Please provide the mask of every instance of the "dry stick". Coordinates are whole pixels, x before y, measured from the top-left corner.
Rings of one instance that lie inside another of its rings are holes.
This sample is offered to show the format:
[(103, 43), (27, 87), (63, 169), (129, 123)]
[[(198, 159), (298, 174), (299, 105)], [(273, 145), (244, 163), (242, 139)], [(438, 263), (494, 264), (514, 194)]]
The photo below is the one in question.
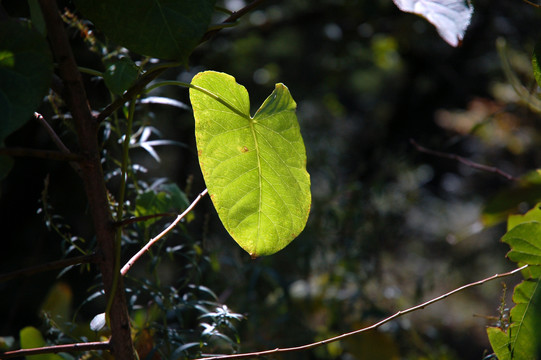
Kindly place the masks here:
[[(42, 124), (53, 141), (63, 154), (72, 154), (70, 150), (68, 149), (54, 130), (41, 114), (34, 112), (34, 117)], [(75, 161), (70, 161), (71, 166), (77, 174), (81, 176), (81, 170), (79, 164)], [(80, 157), (79, 161), (83, 158)]]
[(105, 342), (90, 342), (58, 345), (36, 348), (16, 350), (3, 353), (0, 353), (0, 359), (6, 359), (16, 357), (20, 357), (32, 355), (51, 353), (68, 352), (73, 352), (99, 350), (110, 350), (111, 347), (109, 341)]
[(44, 127), (49, 135), (60, 150), (64, 153), (70, 153), (70, 151), (65, 145), (56, 133), (42, 115), (36, 112), (34, 112), (34, 116)]
[(95, 254), (86, 255), (70, 258), (64, 259), (56, 261), (38, 265), (4, 274), (0, 275), (0, 283), (16, 278), (33, 275), (37, 273), (64, 268), (68, 266), (81, 264), (94, 262), (96, 257)]
[(159, 214), (145, 215), (147, 216), (132, 217), (121, 220), (123, 221), (118, 221), (113, 224), (118, 227), (123, 227), (129, 224), (140, 222), (160, 217), (170, 217), (178, 215), (175, 213), (157, 213)]
[(457, 161), (467, 166), (480, 170), (488, 172), (495, 173), (509, 180), (513, 181), (517, 181), (520, 179), (497, 168), (477, 163), (467, 159), (455, 154), (446, 153), (432, 150), (424, 147), (420, 145), (412, 139), (410, 139), (410, 143), (419, 151), (427, 154), (445, 158)]
[(204, 191), (200, 193), (184, 212), (177, 217), (169, 226), (158, 235), (152, 239), (138, 252), (123, 266), (120, 272), (123, 276), (128, 272), (131, 267), (150, 247), (164, 236), (176, 226), (193, 208), (200, 200), (204, 196), (209, 192), (206, 188)]
[(527, 268), (530, 265), (524, 265), (524, 266), (508, 272), (500, 274), (496, 274), (490, 277), (462, 286), (442, 295), (408, 309), (399, 311), (393, 315), (382, 320), (370, 326), (347, 333), (320, 341), (305, 345), (287, 348), (279, 348), (257, 352), (207, 357), (201, 358), (196, 360), (219, 360), (242, 359), (287, 353), (307, 350), (334, 342), (371, 330), (375, 329), (395, 319), (404, 315), (426, 307), (442, 300), (454, 294), (469, 288), (481, 285), (487, 282), (500, 278), (510, 276)]

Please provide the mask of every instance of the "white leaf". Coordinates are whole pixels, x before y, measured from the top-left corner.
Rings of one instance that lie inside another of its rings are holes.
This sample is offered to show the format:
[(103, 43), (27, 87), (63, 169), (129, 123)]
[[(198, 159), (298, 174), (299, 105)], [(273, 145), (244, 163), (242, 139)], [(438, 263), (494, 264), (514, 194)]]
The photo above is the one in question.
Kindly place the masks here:
[(106, 324), (106, 320), (105, 313), (100, 313), (94, 317), (90, 323), (90, 327), (92, 331), (98, 331), (105, 327)]
[(400, 10), (420, 15), (425, 18), (436, 27), (441, 37), (452, 46), (456, 47), (463, 38), (466, 30), (470, 23), (472, 15), (474, 10), (472, 5), (464, 0), (393, 0), (396, 5)]

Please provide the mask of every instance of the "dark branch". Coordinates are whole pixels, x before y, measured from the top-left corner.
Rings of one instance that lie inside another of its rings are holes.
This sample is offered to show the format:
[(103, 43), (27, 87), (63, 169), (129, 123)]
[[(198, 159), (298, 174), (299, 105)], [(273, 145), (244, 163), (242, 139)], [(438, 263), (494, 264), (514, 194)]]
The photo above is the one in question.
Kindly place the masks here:
[(57, 160), (62, 161), (79, 162), (85, 160), (81, 155), (70, 153), (66, 153), (58, 151), (24, 148), (15, 147), (13, 148), (0, 148), (0, 155), (5, 155), (19, 157), (30, 157), (44, 159)]
[(417, 151), (438, 157), (445, 158), (457, 161), (465, 165), (482, 171), (494, 173), (499, 175), (509, 180), (514, 181), (518, 181), (519, 179), (510, 174), (507, 173), (498, 168), (485, 165), (477, 163), (467, 159), (455, 154), (446, 153), (432, 150), (424, 147), (420, 145), (412, 139), (410, 139), (410, 143), (415, 147)]
[(57, 345), (38, 348), (24, 349), (12, 351), (7, 352), (0, 354), (0, 359), (6, 359), (16, 357), (20, 357), (32, 355), (51, 353), (68, 352), (97, 351), (95, 350), (111, 350), (110, 342), (98, 342), (78, 343), (61, 345)]
[(170, 217), (177, 216), (177, 214), (175, 213), (158, 213), (160, 214), (155, 214), (144, 216), (127, 218), (119, 222), (115, 222), (114, 225), (117, 227), (123, 227), (129, 224), (140, 222), (160, 217)]
[[(261, 5), (261, 4), (267, 0), (255, 0), (249, 4), (235, 12), (234, 12), (227, 18), (221, 23), (225, 25), (233, 23), (248, 13)], [(208, 40), (218, 33), (222, 29), (216, 29), (208, 31), (203, 37), (201, 42), (204, 42)]]
[(61, 269), (69, 266), (74, 265), (95, 262), (95, 254), (90, 254), (77, 257), (65, 259), (60, 260), (44, 264), (42, 264), (0, 275), (0, 283), (21, 277), (34, 275), (35, 274), (53, 270)]

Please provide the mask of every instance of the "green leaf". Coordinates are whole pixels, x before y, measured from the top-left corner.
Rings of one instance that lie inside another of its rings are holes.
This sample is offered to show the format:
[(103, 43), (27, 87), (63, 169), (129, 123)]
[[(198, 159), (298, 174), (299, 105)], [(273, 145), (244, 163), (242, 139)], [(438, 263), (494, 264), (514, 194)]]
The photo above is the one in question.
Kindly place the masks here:
[(42, 100), (48, 89), (51, 80), (53, 68), (52, 60), (46, 40), (36, 31), (20, 23), (10, 20), (0, 22), (0, 144), (9, 135), (27, 122)]
[[(30, 326), (23, 328), (20, 332), (20, 341), (22, 349), (39, 348), (47, 345), (41, 333), (35, 327)], [(54, 354), (40, 354), (38, 355), (27, 356), (26, 359), (31, 360), (64, 360), (61, 356)]]
[(541, 42), (538, 42), (535, 47), (532, 56), (532, 64), (534, 76), (539, 87), (540, 85), (541, 87)]
[(111, 40), (137, 53), (162, 59), (175, 60), (186, 63), (189, 55), (198, 44), (205, 33), (210, 22), (215, 0), (141, 0), (137, 1), (127, 0), (75, 0), (76, 5), (83, 15), (89, 19)]
[[(176, 184), (161, 184), (156, 188), (150, 189), (137, 196), (136, 201), (135, 216), (140, 217), (170, 212), (172, 211), (179, 212), (187, 208), (189, 202), (185, 194), (180, 190)], [(153, 218), (143, 222), (145, 226), (149, 226), (156, 222), (158, 218)]]
[(539, 359), (541, 354), (541, 323), (539, 320), (541, 317), (541, 288), (540, 279), (524, 281), (515, 288), (512, 301), (516, 304), (511, 311), (510, 316), (511, 323), (506, 332), (498, 328), (488, 328), (487, 330), (490, 342), (493, 349), (499, 360), (532, 360)]
[(211, 198), (222, 222), (229, 233), (239, 245), (253, 257), (273, 254), (288, 245), (305, 228), (311, 204), (310, 177), (306, 170), (306, 153), (295, 112), (296, 104), (285, 85), (277, 83), (274, 90), (253, 116), (250, 116), (250, 105), (248, 93), (244, 87), (238, 84), (231, 75), (209, 71), (197, 74), (192, 81), (190, 93), (196, 124), (195, 131), (200, 165)]
[(495, 327), (488, 327), (487, 330), (489, 341), (494, 352), (499, 360), (510, 359), (509, 341), (509, 337), (507, 333), (505, 333), (502, 329)]
[(516, 226), (509, 231), (503, 236), (502, 241), (510, 245), (511, 249), (506, 256), (513, 261), (533, 265), (541, 265), (541, 223), (535, 221), (533, 222), (527, 222)]
[(104, 81), (109, 90), (114, 94), (121, 95), (135, 82), (139, 73), (139, 70), (132, 60), (126, 57), (124, 57), (110, 63), (103, 75)]
[(537, 205), (526, 213), (522, 215), (509, 215), (507, 222), (507, 231), (508, 231), (520, 224), (533, 221), (541, 222), (541, 203), (538, 203)]

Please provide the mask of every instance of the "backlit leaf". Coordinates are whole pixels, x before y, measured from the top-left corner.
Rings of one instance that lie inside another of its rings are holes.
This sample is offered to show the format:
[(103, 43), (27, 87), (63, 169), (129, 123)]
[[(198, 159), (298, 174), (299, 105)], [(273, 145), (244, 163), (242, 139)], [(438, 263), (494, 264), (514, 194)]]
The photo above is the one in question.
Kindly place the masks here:
[(536, 221), (519, 224), (510, 230), (503, 236), (502, 241), (510, 245), (511, 249), (507, 255), (512, 261), (534, 265), (541, 265), (541, 223)]
[(393, 0), (397, 7), (402, 11), (416, 14), (425, 18), (436, 27), (439, 34), (446, 42), (455, 47), (463, 40), (465, 32), (470, 23), (473, 12), (473, 7), (464, 0)]
[(273, 254), (288, 245), (305, 227), (311, 203), (309, 175), (306, 170), (306, 153), (295, 112), (296, 104), (285, 85), (279, 83), (254, 116), (250, 116), (250, 103), (248, 93), (244, 87), (236, 83), (234, 78), (226, 74), (209, 71), (197, 74), (192, 81), (190, 93), (196, 124), (196, 138), (200, 164), (210, 196), (224, 226), (239, 245), (253, 257)]
[(524, 281), (515, 288), (512, 301), (516, 304), (510, 312), (510, 317), (511, 323), (506, 332), (498, 328), (488, 328), (487, 330), (492, 347), (499, 360), (530, 360), (539, 359), (540, 352), (541, 324), (539, 320), (541, 317), (541, 288), (540, 279), (530, 279)]
[(189, 56), (207, 30), (213, 10), (215, 0), (141, 0), (137, 1), (127, 0), (76, 0), (75, 2), (79, 10), (94, 23), (97, 28), (113, 41), (137, 53), (162, 59), (175, 60), (186, 63)]

